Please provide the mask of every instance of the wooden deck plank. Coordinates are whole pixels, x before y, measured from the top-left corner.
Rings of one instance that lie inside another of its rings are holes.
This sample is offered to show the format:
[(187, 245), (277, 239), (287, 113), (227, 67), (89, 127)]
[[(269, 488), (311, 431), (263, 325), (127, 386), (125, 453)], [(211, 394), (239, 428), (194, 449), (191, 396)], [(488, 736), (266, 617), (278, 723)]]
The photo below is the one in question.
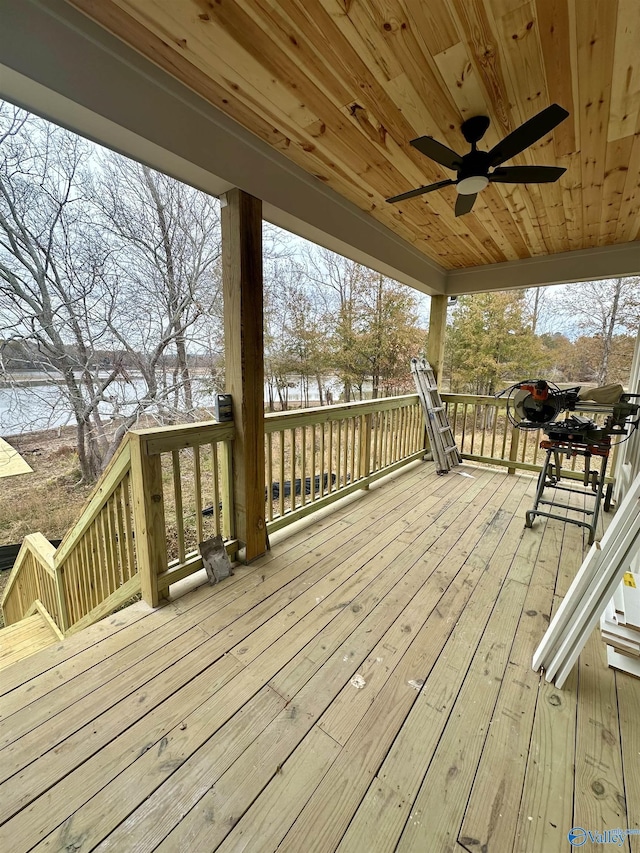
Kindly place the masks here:
[(459, 835), (459, 842), (474, 853), (484, 851), (491, 853), (513, 849), (535, 708), (533, 699), (537, 694), (540, 676), (531, 669), (531, 659), (540, 637), (549, 625), (557, 570), (557, 552), (554, 560), (542, 546), (535, 566), (510, 655), (472, 788)]
[(275, 850), (296, 817), (335, 760), (340, 750), (340, 746), (315, 725), (301, 745), (283, 765), (279, 766), (274, 778), (263, 796), (256, 800), (218, 849), (220, 851), (235, 851), (243, 849), (255, 849), (264, 853)]
[[(626, 807), (615, 679), (615, 672), (606, 665), (606, 647), (596, 630), (592, 634), (580, 656), (579, 663), (579, 699), (577, 719), (575, 772), (574, 825), (595, 830), (621, 827), (626, 828)], [(623, 849), (629, 851), (628, 842)]]
[[(293, 672), (298, 691), (333, 652), (333, 665), (338, 667), (338, 676), (332, 669), (321, 671), (313, 681), (313, 689), (307, 692), (313, 699), (313, 706), (308, 705), (309, 700), (298, 695), (295, 699), (299, 722), (295, 728), (289, 727), (289, 739), (284, 739), (280, 725), (276, 725), (265, 733), (259, 744), (243, 756), (242, 760), (221, 783), (224, 794), (218, 795), (220, 786), (216, 785), (194, 812), (179, 826), (179, 832), (171, 837), (171, 844), (193, 846), (196, 842), (197, 828), (193, 834), (189, 828), (192, 823), (199, 827), (201, 813), (211, 813), (211, 800), (215, 802), (214, 812), (217, 816), (214, 825), (208, 821), (206, 837), (209, 844), (218, 826), (227, 831), (230, 827), (226, 821), (234, 812), (230, 792), (239, 788), (238, 779), (251, 778), (250, 791), (244, 785), (244, 794), (249, 797), (254, 785), (260, 785), (260, 774), (256, 773), (257, 764), (266, 765), (269, 774), (263, 785), (272, 775), (276, 766), (286, 760), (288, 754), (322, 711), (333, 695), (326, 696), (327, 690), (337, 692), (345, 681), (352, 676), (373, 641), (396, 616), (400, 615), (413, 594), (415, 586), (425, 582), (424, 572), (420, 566), (414, 566), (414, 585), (398, 584), (392, 573), (396, 570), (400, 576), (411, 568), (411, 560), (406, 558), (406, 547), (402, 546), (405, 554), (379, 575), (376, 585), (369, 590), (369, 601), (361, 596), (346, 602), (338, 616), (322, 634), (322, 642), (316, 641), (319, 650), (316, 654), (306, 646), (299, 654), (312, 664), (304, 671), (304, 681), (300, 684), (299, 671), (295, 658), (271, 683), (281, 692), (281, 683), (292, 683), (287, 677), (286, 670)], [(149, 816), (153, 818), (154, 826), (148, 826), (147, 831), (154, 834), (157, 829), (158, 809), (152, 806), (153, 797), (148, 802)], [(119, 797), (122, 784), (119, 780), (113, 796)], [(189, 803), (180, 802), (181, 813), (189, 809)], [(353, 638), (360, 635), (361, 650)], [(377, 568), (379, 573), (385, 566), (378, 560)], [(306, 712), (306, 721), (302, 718), (301, 706)], [(275, 745), (270, 739), (271, 730), (275, 736)], [(339, 652), (340, 643), (349, 645)], [(369, 610), (373, 610), (370, 617), (364, 618)], [(193, 800), (193, 789), (189, 794), (189, 799)], [(274, 749), (279, 751), (272, 755)]]
[[(170, 732), (168, 745), (161, 758), (151, 754), (141, 762), (137, 761), (130, 774), (122, 774), (110, 785), (103, 789), (90, 808), (87, 826), (83, 824), (82, 816), (76, 815), (74, 826), (83, 826), (83, 839), (94, 842), (98, 832), (102, 832), (106, 824), (117, 823), (121, 809), (131, 809), (137, 798), (143, 798), (167, 776), (167, 763), (183, 760), (200, 744), (199, 740), (188, 749), (184, 739), (190, 736)], [(395, 579), (391, 570), (378, 575), (372, 568), (371, 572), (376, 578), (376, 584), (337, 609), (341, 612), (332, 620), (336, 623), (341, 619), (347, 622), (347, 636), (352, 632), (354, 621), (361, 621), (368, 611), (376, 607), (382, 596), (393, 587)], [(322, 608), (329, 617), (336, 609), (330, 599)], [(381, 609), (383, 619), (393, 618), (393, 608), (387, 607)], [(242, 770), (241, 778), (251, 777), (255, 783), (255, 766), (253, 773)], [(207, 838), (211, 837), (215, 827), (207, 821)], [(293, 730), (301, 738), (305, 732), (298, 729), (303, 717)], [(196, 731), (196, 738), (204, 737), (201, 725)], [(359, 583), (364, 585), (367, 579), (362, 571)], [(325, 647), (330, 643), (326, 631), (323, 635)], [(258, 756), (265, 756), (262, 744), (258, 750)], [(154, 823), (158, 822), (157, 810), (153, 809)], [(401, 600), (398, 607), (400, 612), (407, 600)], [(282, 736), (280, 725), (277, 729), (279, 740)], [(97, 812), (103, 816), (98, 822), (95, 818)], [(274, 759), (271, 763), (273, 769), (277, 763)], [(293, 641), (290, 646), (295, 650), (296, 646)], [(123, 797), (123, 791), (130, 795)], [(369, 643), (369, 633), (365, 637)], [(232, 784), (238, 788), (237, 781)], [(243, 760), (249, 760), (245, 754)], [(290, 648), (288, 654), (293, 654)]]
[[(505, 536), (488, 561), (479, 554), (471, 554), (486, 571), (483, 580), (485, 587), (483, 602), (480, 606), (472, 599), (439, 657), (421, 692), (421, 696), (429, 699), (416, 704), (355, 815), (342, 842), (345, 849), (364, 849), (381, 833), (388, 833), (383, 812), (378, 814), (369, 801), (378, 797), (376, 785), (380, 780), (397, 795), (396, 807), (390, 813), (399, 836), (408, 817), (413, 798), (419, 788), (422, 775), (421, 770), (428, 762), (448, 721), (450, 710), (466, 672), (465, 661), (470, 661), (474, 647), (469, 645), (467, 620), (494, 600), (507, 573), (512, 571), (517, 554), (527, 540), (522, 535), (522, 518), (517, 511), (509, 522)], [(529, 500), (526, 496), (521, 499), (518, 509)]]
[[(304, 669), (304, 677), (300, 679), (301, 668), (294, 659), (271, 683), (289, 699), (289, 689), (295, 682), (298, 692), (304, 685), (304, 679), (313, 678), (304, 694), (294, 698), (296, 708), (308, 709), (306, 722), (301, 714), (297, 729), (290, 729), (288, 738), (283, 738), (280, 726), (270, 727), (261, 739), (223, 780), (211, 790), (171, 836), (170, 844), (192, 848), (198, 843), (201, 814), (216, 813), (214, 825), (207, 821), (206, 843), (212, 843), (217, 831), (229, 832), (228, 819), (241, 807), (231, 795), (232, 791), (242, 788), (244, 796), (251, 798), (251, 790), (267, 783), (277, 765), (283, 763), (335, 693), (354, 673), (372, 642), (396, 615), (404, 619), (403, 610), (416, 588), (427, 581), (422, 567), (415, 564), (415, 557), (421, 550), (418, 545), (416, 553), (410, 556), (408, 548), (378, 580), (389, 582), (389, 571), (397, 570), (407, 571), (414, 560), (412, 587), (408, 579), (397, 585), (366, 620), (355, 614), (352, 608), (346, 608), (332, 624), (333, 630), (324, 631), (316, 653), (307, 647), (298, 654), (307, 662), (314, 661)], [(149, 816), (144, 837), (156, 837), (159, 809), (153, 796), (142, 808)], [(328, 658), (342, 640), (344, 648), (333, 653), (333, 666), (338, 666), (338, 674), (325, 668), (317, 672), (321, 663)], [(194, 794), (191, 790), (188, 801), (179, 803), (182, 814), (192, 805)], [(240, 786), (237, 780), (251, 777), (251, 786)], [(347, 630), (343, 629), (336, 635), (339, 621), (347, 624)], [(378, 599), (382, 591), (379, 583), (372, 604)], [(313, 696), (314, 706), (309, 706), (305, 694)], [(361, 623), (354, 633), (348, 622)], [(141, 839), (142, 849), (152, 849)], [(262, 781), (261, 774), (266, 771), (268, 777)], [(271, 740), (271, 730), (276, 738), (275, 743)], [(355, 636), (360, 636), (360, 650)], [(255, 772), (259, 764), (261, 768), (260, 773)], [(161, 822), (164, 828), (166, 824), (163, 816)], [(293, 674), (287, 677), (287, 669)]]
[[(119, 678), (116, 685), (107, 684), (72, 705), (77, 720), (85, 722), (101, 710), (113, 709), (107, 718), (102, 717), (98, 735), (87, 739), (87, 723), (71, 737), (73, 731), (68, 716), (58, 715), (49, 723), (34, 729), (32, 738), (28, 735), (0, 752), (4, 758), (3, 773), (6, 779), (19, 769), (15, 764), (21, 761), (23, 766), (64, 739), (64, 749), (49, 753), (39, 762), (36, 779), (29, 772), (21, 774), (19, 792), (15, 790), (15, 779), (5, 783), (13, 788), (12, 803), (23, 802), (17, 794), (24, 789), (24, 797), (32, 797), (41, 790), (45, 790), (51, 779), (62, 772), (69, 772), (119, 733), (132, 710), (148, 712), (159, 705), (183, 685), (199, 676), (206, 677), (207, 667), (234, 648), (241, 654), (246, 647), (244, 637), (253, 632), (253, 646), (263, 652), (283, 634), (278, 617), (282, 602), (277, 602), (274, 617), (276, 628), (269, 623), (270, 613), (265, 614), (254, 608), (229, 629), (221, 622), (219, 632), (209, 640), (198, 626), (191, 629), (199, 634), (195, 645), (189, 633), (180, 636), (182, 620), (175, 620), (174, 632), (177, 638), (168, 646), (161, 645), (156, 654), (142, 660), (138, 667), (131, 667), (126, 678)], [(378, 566), (359, 571), (376, 552), (393, 541), (394, 529), (390, 528), (369, 543), (368, 548), (361, 551), (351, 565), (340, 572), (327, 572), (326, 587), (311, 584), (308, 572), (299, 577), (296, 589), (302, 593), (297, 602), (299, 609), (290, 605), (286, 610), (295, 625), (306, 613), (310, 618), (332, 620), (335, 596), (351, 598), (377, 574)], [(182, 656), (180, 666), (172, 678), (165, 677), (165, 669)], [(357, 575), (353, 585), (340, 589), (351, 575)], [(115, 700), (128, 696), (126, 704), (115, 705)], [(0, 816), (5, 817), (6, 800), (0, 806)], [(153, 680), (145, 684), (145, 675), (154, 675)], [(316, 599), (327, 601), (318, 609)], [(386, 551), (389, 560), (393, 551)], [(390, 583), (391, 575), (384, 579)]]
[[(480, 641), (457, 700), (451, 711), (452, 719), (447, 726), (411, 807), (412, 816), (407, 819), (397, 850), (423, 850), (426, 832), (435, 849), (444, 851), (451, 848), (456, 841), (470, 786), (475, 774), (499, 689), (507, 666), (516, 628), (520, 619), (528, 587), (518, 582), (507, 580), (497, 599), (495, 608)], [(470, 729), (474, 734), (473, 739), (465, 736)]]
[[(297, 633), (310, 639), (317, 633), (323, 625), (332, 620), (335, 615), (335, 608), (332, 603), (331, 595), (340, 597), (346, 593), (338, 584), (338, 589), (324, 598), (321, 607), (315, 608), (286, 634), (281, 637), (281, 632), (272, 630), (267, 621), (264, 625), (262, 633), (268, 638), (269, 642), (275, 639), (274, 646), (278, 646), (282, 649), (282, 653), (285, 657), (288, 653), (288, 644), (293, 643), (295, 648), (295, 638)], [(371, 539), (365, 548), (361, 548), (354, 560), (346, 567), (342, 567), (343, 580), (351, 575), (358, 573), (352, 590), (346, 589), (347, 593), (358, 594), (357, 586), (365, 587), (372, 577), (376, 577), (380, 568), (373, 563), (368, 564), (363, 571), (359, 571), (372, 557), (386, 545), (388, 546), (393, 540), (396, 532), (393, 527), (382, 532), (375, 539)], [(179, 711), (179, 703), (182, 703), (183, 715), (189, 708), (189, 698), (185, 695), (184, 694), (171, 696), (171, 701), (159, 706), (156, 710), (161, 718), (163, 713), (167, 713), (170, 706), (175, 714)], [(40, 774), (37, 778), (29, 778), (28, 773), (24, 778), (20, 777), (21, 789), (25, 791), (24, 796), (33, 796), (34, 789), (38, 791), (38, 786), (42, 784), (42, 769), (43, 761), (39, 761)], [(221, 640), (225, 645), (218, 648), (218, 654), (222, 654), (225, 648), (232, 648), (236, 643), (240, 643), (239, 652), (242, 647), (242, 632), (228, 636), (226, 630)], [(70, 795), (59, 796), (58, 800), (66, 802), (64, 806), (60, 805), (49, 814), (47, 821), (58, 820), (61, 808), (67, 809), (70, 802), (76, 802)], [(203, 677), (193, 679), (193, 673), (187, 669), (184, 675), (184, 680), (189, 679), (188, 690), (191, 696), (198, 697), (198, 692), (194, 693), (194, 689)], [(83, 732), (78, 732), (78, 736), (72, 739), (77, 749), (86, 750), (86, 736), (83, 737)], [(272, 674), (269, 669), (257, 667), (254, 670), (257, 679), (264, 678), (265, 683)], [(59, 754), (57, 750), (51, 759), (55, 764), (58, 773), (61, 773)], [(74, 791), (75, 795), (90, 796), (90, 786), (84, 786), (81, 791)], [(116, 708), (110, 718), (116, 726), (121, 718)], [(269, 659), (270, 666), (275, 666), (276, 670), (280, 668), (274, 664), (274, 656), (271, 652)], [(381, 580), (389, 584), (392, 578), (388, 575), (383, 575)], [(117, 741), (110, 743), (110, 750), (117, 751)], [(127, 740), (134, 736), (130, 728), (125, 734)], [(161, 740), (162, 736), (157, 730), (155, 734), (156, 741)], [(105, 727), (111, 739), (114, 733), (109, 727)], [(130, 761), (131, 749), (124, 752)], [(300, 584), (302, 588), (306, 586), (303, 575)], [(252, 682), (247, 679), (248, 688), (245, 684), (245, 690), (250, 688)], [(166, 757), (161, 763), (162, 767), (166, 769)], [(66, 786), (72, 777), (68, 777), (64, 781)], [(73, 756), (76, 763), (78, 758), (77, 754)], [(337, 579), (341, 574), (334, 572)], [(13, 800), (15, 804), (16, 797), (14, 792)], [(259, 657), (254, 663), (260, 663)], [(181, 672), (184, 668), (184, 661), (181, 667)], [(251, 611), (247, 618), (251, 619)], [(116, 759), (116, 767), (120, 765)], [(233, 706), (233, 712), (238, 709)], [(172, 685), (173, 689), (177, 689), (175, 685)], [(282, 604), (287, 603), (285, 598)], [(93, 762), (98, 765), (100, 761)], [(96, 767), (96, 775), (98, 772), (98, 767)], [(154, 717), (159, 715), (154, 712)], [(53, 767), (51, 772), (56, 772)], [(127, 760), (124, 756), (122, 760)], [(50, 796), (48, 791), (46, 796)], [(335, 559), (332, 555), (331, 560)], [(69, 743), (69, 739), (65, 744)], [(121, 798), (121, 794), (117, 794)]]
[[(575, 670), (568, 679), (562, 691), (540, 678), (519, 816), (514, 849), (526, 853), (538, 853), (542, 850), (551, 853), (567, 853), (567, 833), (573, 824), (574, 767), (578, 676)], [(552, 611), (552, 616), (562, 600), (555, 596)]]
[[(76, 657), (39, 682), (36, 696), (30, 686), (15, 692), (3, 705), (2, 714), (3, 720), (23, 709), (29, 710), (18, 726), (10, 720), (10, 738), (14, 740), (65, 707), (69, 702), (89, 693), (94, 686), (104, 684), (124, 668), (142, 660), (156, 648), (161, 649), (175, 636), (197, 624), (212, 636), (257, 605), (263, 608), (252, 613), (256, 626), (281, 606), (278, 599), (266, 600), (288, 583), (287, 593), (290, 598), (296, 597), (295, 586), (305, 588), (312, 583), (316, 576), (301, 577), (303, 570), (319, 565), (326, 552), (333, 552), (333, 540), (329, 539), (323, 546), (290, 563), (286, 556), (276, 572), (262, 575), (256, 569), (252, 578), (244, 577), (247, 583), (235, 584), (225, 582), (216, 595), (207, 597), (204, 602), (195, 598), (190, 609), (184, 603), (181, 608), (170, 606), (161, 610), (152, 625), (145, 623), (136, 626), (118, 638), (118, 643), (87, 650), (91, 653)], [(340, 552), (335, 552), (330, 563), (325, 562), (319, 571), (325, 575), (352, 553), (366, 545), (375, 547), (376, 539), (372, 543), (371, 520), (364, 518), (360, 526), (353, 525), (353, 536)], [(70, 692), (63, 683), (91, 670), (90, 678), (84, 677), (77, 682), (79, 688)], [(442, 503), (434, 512), (434, 517), (442, 513), (450, 504)], [(3, 730), (0, 722), (0, 747), (12, 741), (3, 739)], [(126, 645), (132, 647), (119, 655), (116, 664), (115, 656)], [(101, 659), (101, 652), (107, 647), (110, 654)], [(35, 701), (39, 696), (46, 697), (38, 706)], [(415, 512), (415, 500), (409, 504)], [(49, 694), (56, 690), (55, 698)], [(181, 613), (184, 617), (175, 621)]]
[[(362, 598), (356, 601), (356, 608), (345, 607), (331, 624), (334, 629), (331, 636), (327, 631), (322, 634), (326, 666), (316, 666), (316, 672), (293, 701), (281, 700), (286, 707), (255, 745), (246, 750), (220, 785), (213, 784), (225, 769), (211, 769), (208, 751), (202, 750), (163, 784), (123, 825), (127, 833), (136, 832), (138, 850), (152, 850), (196, 804), (203, 814), (212, 814), (211, 800), (215, 797), (215, 821), (207, 820), (206, 837), (210, 841), (221, 825), (229, 832), (228, 820), (234, 812), (225, 810), (230, 804), (229, 793), (242, 788), (250, 803), (255, 785), (258, 793), (262, 788), (261, 774), (267, 769), (267, 780), (272, 777), (278, 764), (283, 762), (312, 726), (334, 694), (353, 674), (370, 647), (371, 637), (380, 635), (388, 624), (401, 612), (412, 590), (394, 591), (380, 600), (380, 590), (371, 589), (368, 604)], [(193, 821), (199, 832), (199, 820), (193, 812), (180, 825), (180, 841), (173, 837), (170, 844), (195, 843), (188, 825)], [(196, 780), (195, 784), (179, 785), (183, 778)], [(122, 782), (121, 778), (114, 788), (115, 799)], [(177, 797), (174, 790), (174, 781), (177, 777), (179, 786)], [(217, 795), (221, 786), (225, 793), (218, 799)], [(199, 802), (206, 793), (209, 797), (204, 803)], [(238, 780), (251, 781), (244, 787)], [(351, 664), (345, 669), (345, 657)], [(342, 630), (336, 629), (341, 622)], [(202, 777), (203, 785), (197, 784)]]
[[(459, 619), (453, 618), (446, 632), (448, 639), (442, 651), (438, 644), (431, 644), (432, 626), (426, 627), (418, 635), (387, 682), (356, 727), (340, 755), (283, 842), (282, 850), (321, 850), (333, 849), (340, 841), (355, 811), (393, 743), (394, 753), (399, 742), (406, 743), (405, 732), (411, 732), (410, 752), (415, 756), (417, 730), (421, 742), (429, 737), (433, 726), (424, 725), (416, 709), (437, 705), (439, 715), (446, 701), (434, 686), (433, 672), (440, 673), (445, 665), (449, 669), (439, 689), (457, 694), (455, 683), (466, 671), (465, 659), (470, 658), (475, 648), (473, 639), (478, 629), (481, 634), (489, 614), (487, 606), (495, 597), (507, 572), (509, 561), (502, 574), (485, 572), (472, 593)], [(393, 782), (382, 772), (381, 777), (404, 797), (404, 784)], [(405, 753), (396, 765), (404, 775), (409, 759)], [(409, 681), (424, 682), (419, 694)], [(440, 616), (444, 622), (447, 618), (446, 611)]]
[(112, 636), (124, 628), (149, 615), (154, 612), (141, 601), (81, 632), (47, 650), (44, 654), (40, 653), (32, 657), (21, 666), (0, 673), (0, 696), (3, 700), (0, 710), (1, 716), (5, 697), (26, 682), (35, 679), (85, 650), (92, 648), (101, 640)]
[[(637, 680), (625, 673), (615, 672), (615, 678), (623, 759), (623, 772), (627, 812), (626, 823), (628, 828), (640, 831), (640, 692)], [(630, 839), (631, 853), (640, 852), (640, 835)]]
[[(4, 782), (0, 784), (0, 848), (13, 851), (246, 850), (389, 851), (411, 847), (472, 853), (565, 852), (573, 820), (640, 828), (636, 682), (606, 668), (597, 635), (562, 692), (529, 670), (532, 650), (544, 629), (553, 592), (555, 607), (580, 563), (584, 533), (575, 526), (538, 519), (532, 530), (523, 529), (524, 513), (532, 504), (535, 479), (464, 465), (472, 477), (436, 477), (432, 464), (418, 464), (351, 498), (275, 544), (270, 553), (217, 587), (200, 586), (159, 611), (128, 610), (29, 659), (26, 678), (11, 665), (0, 712)], [(356, 674), (365, 678), (362, 690), (349, 683)]]
[(50, 625), (40, 613), (36, 614), (4, 629), (2, 633), (2, 644), (0, 648), (0, 670), (11, 666), (15, 663), (21, 662), (30, 656), (58, 642), (58, 637), (54, 634)]
[[(488, 509), (477, 519), (480, 525), (467, 533), (473, 533), (476, 542), (468, 535), (459, 539), (458, 544), (442, 557), (436, 571), (439, 576), (436, 582), (423, 586), (404, 610), (401, 622), (393, 633), (388, 633), (372, 651), (362, 671), (368, 687), (356, 693), (348, 688), (341, 692), (324, 715), (319, 726), (341, 744), (346, 743), (369, 706), (384, 686), (395, 666), (418, 634), (425, 629), (425, 623), (429, 622), (430, 642), (437, 646), (439, 633), (445, 638), (449, 635), (448, 627), (460, 616), (482, 572), (482, 561), (490, 558), (508, 525), (509, 516), (496, 517), (495, 509)], [(476, 560), (467, 560), (472, 549)], [(433, 612), (437, 605), (438, 613)]]

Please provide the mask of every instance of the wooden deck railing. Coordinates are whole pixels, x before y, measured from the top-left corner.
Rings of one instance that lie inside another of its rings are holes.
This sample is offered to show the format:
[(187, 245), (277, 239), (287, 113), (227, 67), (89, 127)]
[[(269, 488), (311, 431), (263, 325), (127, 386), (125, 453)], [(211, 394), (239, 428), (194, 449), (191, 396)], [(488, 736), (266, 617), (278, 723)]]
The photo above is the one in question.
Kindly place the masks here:
[(6, 586), (2, 604), (5, 624), (10, 625), (27, 616), (35, 601), (40, 600), (59, 628), (64, 624), (64, 600), (60, 593), (60, 585), (57, 578), (54, 562), (55, 547), (41, 534), (36, 532), (25, 537)]
[[(149, 604), (156, 606), (170, 585), (203, 567), (197, 544), (213, 535), (222, 535), (230, 554), (237, 550), (234, 527), (232, 459), (233, 424), (207, 422), (129, 432), (95, 489), (78, 520), (56, 551), (40, 533), (26, 536), (9, 579), (2, 604), (6, 624), (21, 620), (39, 600), (61, 632), (67, 635), (95, 622), (140, 592)], [(424, 455), (426, 449), (424, 419), (418, 396), (412, 395), (265, 415), (266, 515), (268, 531), (280, 529)], [(513, 428), (506, 415), (506, 401), (500, 398), (442, 394), (463, 459), (515, 469), (541, 470), (540, 431), (522, 432)], [(574, 459), (566, 475), (579, 478)]]
[(231, 553), (238, 547), (233, 535), (233, 500), (230, 444), (234, 435), (233, 424), (204, 423), (129, 432), (102, 475), (75, 525), (66, 535), (57, 550), (39, 533), (26, 537), (14, 565), (1, 603), (7, 626), (23, 619), (38, 599), (62, 633), (71, 634), (104, 617), (140, 592), (154, 606), (170, 584), (203, 567), (197, 544), (212, 534), (222, 534)]
[(132, 432), (132, 468), (136, 541), (143, 596), (154, 607), (169, 585), (202, 568), (202, 563), (197, 544), (213, 535), (223, 535), (228, 553), (235, 553), (239, 544), (235, 541), (233, 496), (232, 455), (231, 444), (235, 434), (234, 424), (206, 422), (180, 426), (164, 427)]
[(63, 630), (78, 630), (106, 615), (140, 591), (140, 580), (138, 576), (133, 538), (133, 525), (131, 501), (131, 441), (127, 435), (90, 496), (79, 519), (64, 538), (53, 556), (66, 608), (66, 624), (60, 625)]
[(315, 511), (357, 489), (367, 488), (372, 481), (424, 455), (425, 451), (425, 426), (418, 395), (396, 397), (265, 415), (266, 507), (267, 529), (274, 531)]
[[(463, 459), (493, 465), (507, 467), (510, 474), (514, 474), (517, 469), (535, 472), (541, 471), (545, 451), (540, 449), (540, 441), (546, 437), (542, 430), (519, 430), (512, 425), (507, 416), (507, 403), (506, 398), (442, 393), (442, 398), (446, 405), (448, 417)], [(582, 473), (576, 470), (577, 458), (573, 457), (562, 475), (570, 479), (582, 478)], [(598, 422), (603, 415), (590, 415)], [(605, 481), (610, 484), (614, 480), (609, 475)], [(593, 462), (596, 469), (599, 464), (594, 458)], [(589, 406), (585, 405), (584, 409), (588, 412)], [(613, 472), (613, 464), (609, 470)]]

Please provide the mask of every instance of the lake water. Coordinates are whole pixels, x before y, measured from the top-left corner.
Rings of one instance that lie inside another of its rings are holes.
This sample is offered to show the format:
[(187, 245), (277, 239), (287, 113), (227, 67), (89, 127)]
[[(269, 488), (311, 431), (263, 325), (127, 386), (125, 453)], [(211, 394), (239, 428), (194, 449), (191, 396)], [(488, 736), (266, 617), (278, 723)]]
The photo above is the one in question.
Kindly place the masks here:
[[(68, 425), (74, 425), (75, 421), (59, 386), (53, 383), (44, 382), (37, 385), (0, 388), (0, 435), (6, 436), (26, 432), (55, 428)], [(101, 415), (107, 420), (115, 415), (127, 415), (132, 411), (136, 397), (144, 388), (143, 380), (133, 380), (132, 384), (121, 381), (114, 382), (109, 389), (109, 395), (113, 398), (113, 402), (100, 404)], [(211, 411), (213, 417), (215, 394), (207, 388), (206, 380), (195, 378), (193, 384), (195, 404), (200, 408)], [(289, 390), (289, 400), (295, 403), (301, 401), (301, 388), (296, 382)], [(318, 400), (318, 389), (316, 383), (310, 383), (309, 391), (311, 399)], [(332, 382), (335, 397), (337, 403), (337, 388)], [(268, 391), (265, 385), (265, 401), (268, 401)]]

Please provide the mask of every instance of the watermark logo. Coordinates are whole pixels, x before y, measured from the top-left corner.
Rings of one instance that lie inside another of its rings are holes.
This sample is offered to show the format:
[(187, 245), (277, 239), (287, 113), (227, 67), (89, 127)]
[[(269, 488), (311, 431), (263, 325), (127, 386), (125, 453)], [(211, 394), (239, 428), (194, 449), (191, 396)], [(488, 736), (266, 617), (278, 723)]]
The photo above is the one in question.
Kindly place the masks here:
[(623, 846), (627, 837), (633, 835), (640, 835), (640, 829), (623, 829), (619, 828), (615, 829), (600, 831), (587, 830), (581, 827), (574, 827), (569, 831), (567, 836), (570, 844), (575, 848), (579, 848), (583, 846), (588, 842), (592, 844)]
[(587, 839), (587, 834), (586, 830), (581, 827), (573, 827), (568, 834), (568, 839), (571, 845), (575, 847), (581, 847), (586, 843)]

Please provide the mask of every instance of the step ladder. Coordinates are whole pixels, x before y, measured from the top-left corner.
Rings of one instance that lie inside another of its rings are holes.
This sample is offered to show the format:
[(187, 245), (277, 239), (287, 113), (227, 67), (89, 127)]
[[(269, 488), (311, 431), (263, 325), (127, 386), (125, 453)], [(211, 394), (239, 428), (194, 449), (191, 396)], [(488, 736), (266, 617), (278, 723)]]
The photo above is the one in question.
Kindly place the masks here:
[(461, 459), (455, 443), (455, 438), (447, 417), (445, 407), (438, 391), (434, 373), (428, 361), (424, 358), (412, 358), (411, 363), (411, 370), (424, 412), (427, 432), (438, 474), (445, 474), (452, 468), (460, 463)]

